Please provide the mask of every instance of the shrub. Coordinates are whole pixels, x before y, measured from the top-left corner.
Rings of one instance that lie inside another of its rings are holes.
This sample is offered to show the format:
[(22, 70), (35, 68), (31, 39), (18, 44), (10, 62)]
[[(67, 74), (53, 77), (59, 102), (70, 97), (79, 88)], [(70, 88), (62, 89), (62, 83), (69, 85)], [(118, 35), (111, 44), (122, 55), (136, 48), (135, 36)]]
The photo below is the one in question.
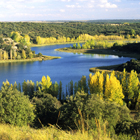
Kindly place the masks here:
[(0, 92), (0, 123), (6, 123), (14, 125), (22, 126), (24, 125), (31, 124), (33, 121), (35, 116), (33, 112), (34, 111), (34, 107), (30, 102), (28, 96), (26, 96), (22, 93), (16, 89), (11, 86), (7, 80), (5, 83), (3, 81), (3, 85)]
[(39, 52), (38, 55), (38, 57), (42, 57), (42, 53)]
[[(58, 109), (60, 106), (60, 102), (56, 99), (58, 98), (54, 97), (50, 94), (39, 91), (38, 91), (34, 93), (34, 97), (33, 97), (32, 101), (36, 107), (36, 115), (35, 124), (39, 126), (37, 127), (40, 127), (42, 125), (38, 123), (41, 121), (40, 123), (41, 123), (44, 125), (47, 125), (48, 123), (53, 124), (55, 124), (57, 120), (58, 113)], [(39, 121), (38, 121), (38, 118), (39, 120)]]
[[(130, 117), (129, 114), (129, 110), (125, 106), (123, 107), (111, 102), (112, 103), (101, 100), (98, 96), (94, 95), (96, 94), (89, 95), (81, 91), (81, 93), (79, 92), (77, 92), (75, 96), (70, 96), (67, 101), (67, 103), (63, 105), (60, 109), (61, 114), (60, 118), (59, 125), (65, 128), (71, 127), (69, 128), (74, 129), (76, 129), (82, 127), (82, 122), (84, 122), (85, 129), (87, 128), (90, 130), (95, 129), (97, 128), (96, 121), (94, 120), (99, 120), (99, 121), (103, 127), (104, 122), (105, 123), (107, 123), (107, 130), (111, 132), (111, 133), (115, 133), (115, 131), (114, 129), (117, 124), (120, 120), (125, 120), (125, 118)], [(81, 120), (83, 119), (84, 121)]]

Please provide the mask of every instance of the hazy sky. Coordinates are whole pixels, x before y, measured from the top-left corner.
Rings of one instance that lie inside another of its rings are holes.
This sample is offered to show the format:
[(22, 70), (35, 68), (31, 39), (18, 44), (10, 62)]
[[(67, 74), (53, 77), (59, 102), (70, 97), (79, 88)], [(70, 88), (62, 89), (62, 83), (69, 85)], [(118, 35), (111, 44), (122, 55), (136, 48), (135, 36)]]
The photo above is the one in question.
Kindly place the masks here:
[(87, 20), (106, 19), (140, 19), (140, 0), (0, 0), (0, 21), (22, 21), (43, 20)]

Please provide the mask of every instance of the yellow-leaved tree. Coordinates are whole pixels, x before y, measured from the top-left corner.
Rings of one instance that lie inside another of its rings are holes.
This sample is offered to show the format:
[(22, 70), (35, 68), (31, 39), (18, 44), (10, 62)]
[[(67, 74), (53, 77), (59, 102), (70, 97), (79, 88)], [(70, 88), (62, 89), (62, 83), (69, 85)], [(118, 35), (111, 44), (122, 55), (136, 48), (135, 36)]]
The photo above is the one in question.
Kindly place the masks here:
[(43, 91), (47, 91), (50, 87), (52, 84), (51, 79), (47, 74), (47, 77), (43, 76), (41, 82), (42, 89)]
[(104, 79), (103, 73), (97, 72), (93, 75), (91, 73), (89, 76), (89, 81), (88, 82), (90, 90), (91, 95), (92, 94), (95, 93), (100, 95), (101, 97), (103, 95), (103, 91)]
[(127, 86), (128, 94), (128, 99), (137, 98), (138, 98), (139, 91), (138, 87), (139, 88), (138, 84), (139, 86), (139, 80), (137, 76), (137, 72), (135, 71), (134, 73), (134, 70), (132, 70), (129, 76), (127, 82), (128, 80), (128, 88)]
[(128, 98), (127, 84), (127, 75), (126, 77), (127, 73), (125, 69), (124, 69), (121, 77), (121, 81), (123, 93), (126, 99), (127, 98)]
[(105, 90), (104, 94), (106, 98), (113, 102), (116, 102), (118, 104), (123, 105), (123, 100), (122, 100), (124, 97), (122, 90), (122, 85), (121, 85), (119, 80), (115, 77), (114, 71), (113, 71), (110, 76), (110, 79), (108, 74), (106, 75)]

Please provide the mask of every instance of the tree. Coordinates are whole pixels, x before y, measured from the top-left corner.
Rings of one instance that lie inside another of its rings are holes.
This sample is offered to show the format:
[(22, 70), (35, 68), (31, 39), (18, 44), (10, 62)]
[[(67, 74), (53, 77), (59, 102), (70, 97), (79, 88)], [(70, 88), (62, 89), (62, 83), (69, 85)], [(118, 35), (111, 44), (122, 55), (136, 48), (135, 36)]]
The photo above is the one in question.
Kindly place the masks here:
[(135, 35), (135, 30), (133, 29), (131, 29), (130, 33), (132, 36), (133, 38)]
[(34, 93), (33, 97), (34, 96), (32, 100), (33, 103), (36, 107), (36, 117), (35, 122), (36, 126), (41, 127), (41, 125), (39, 121), (37, 120), (40, 120), (43, 125), (54, 124), (56, 124), (57, 120), (58, 112), (58, 110), (61, 105), (59, 101), (58, 101), (56, 97), (54, 97), (51, 95), (47, 93), (42, 92), (38, 90), (39, 91), (35, 92)]
[(0, 36), (0, 44), (1, 46), (4, 42), (2, 38)]
[(51, 79), (47, 74), (47, 77), (43, 76), (41, 81), (42, 91), (45, 91), (47, 94), (47, 91), (50, 87), (52, 84)]
[(11, 32), (10, 38), (11, 37), (15, 42), (19, 42), (21, 38), (21, 37), (20, 33), (16, 32)]
[(114, 74), (114, 70), (111, 74), (110, 79), (107, 73), (107, 75), (106, 75), (105, 90), (104, 94), (107, 99), (112, 102), (116, 102), (118, 104), (123, 105), (123, 100), (124, 96), (122, 91), (122, 87), (119, 80), (118, 81)]
[(14, 59), (18, 58), (17, 57), (17, 53), (15, 49), (14, 51)]
[(88, 94), (83, 91), (80, 92), (78, 92), (73, 96), (74, 95), (70, 96), (67, 100), (67, 103), (63, 104), (60, 109), (59, 109), (61, 113), (59, 121), (59, 126), (65, 127), (66, 129), (69, 127), (72, 129), (79, 129), (84, 128), (84, 130), (88, 128), (89, 129), (97, 129), (97, 126), (95, 121), (99, 120), (100, 121), (101, 129), (104, 123), (107, 122), (108, 126), (107, 124), (108, 132), (109, 130), (112, 134), (114, 132), (115, 134), (115, 130), (114, 130), (117, 124), (118, 123), (122, 120), (123, 122), (126, 118), (130, 118), (129, 112), (130, 113), (129, 109), (125, 106), (120, 106), (113, 102), (107, 102), (102, 100), (95, 94), (88, 95)]
[(77, 47), (77, 49), (81, 49), (81, 46), (78, 42)]
[(124, 69), (122, 74), (121, 81), (123, 93), (126, 99), (127, 98), (128, 98), (127, 85), (127, 76), (126, 78), (127, 73), (125, 69)]
[(62, 82), (60, 80), (58, 91), (59, 98), (58, 96), (60, 102), (62, 99)]
[(10, 57), (12, 61), (12, 48), (10, 51)]
[(76, 49), (76, 43), (73, 44), (73, 49)]
[(69, 91), (69, 95), (73, 95), (73, 81), (71, 80), (68, 86)]
[[(85, 91), (83, 92), (88, 93), (88, 87), (87, 83), (86, 76), (82, 76), (82, 77), (78, 82), (77, 92), (78, 91)], [(75, 92), (76, 94), (76, 91)]]
[(0, 60), (2, 60), (2, 50), (0, 50)]
[(37, 44), (42, 44), (41, 37), (39, 36), (37, 36), (36, 39)]
[(22, 58), (25, 59), (26, 59), (26, 54), (25, 50), (22, 50)]
[(6, 123), (14, 125), (22, 126), (24, 125), (31, 124), (33, 121), (35, 117), (34, 112), (34, 106), (30, 103), (29, 98), (15, 88), (12, 88), (15, 86), (10, 85), (10, 84), (7, 80), (5, 83), (4, 81), (0, 92), (0, 101), (1, 105), (0, 110), (0, 123)]
[(32, 52), (33, 51), (29, 52), (29, 58), (33, 58), (33, 56)]
[(139, 80), (137, 76), (137, 72), (135, 71), (134, 73), (134, 70), (132, 70), (129, 76), (127, 82), (128, 80), (128, 88), (127, 86), (128, 92), (128, 99), (137, 98), (138, 96), (138, 92), (139, 94), (138, 88)]
[(29, 35), (25, 35), (24, 38), (26, 43), (29, 44), (30, 44), (30, 39)]
[(55, 84), (52, 84), (51, 88), (52, 92), (51, 94), (52, 96), (57, 98), (58, 96), (58, 94), (59, 86), (57, 82), (53, 83)]
[(102, 96), (103, 94), (103, 88), (104, 80), (103, 73), (97, 72), (96, 71), (95, 75), (90, 74), (89, 77), (89, 82), (88, 80), (90, 91), (90, 93), (92, 94), (95, 93), (93, 94), (98, 94)]

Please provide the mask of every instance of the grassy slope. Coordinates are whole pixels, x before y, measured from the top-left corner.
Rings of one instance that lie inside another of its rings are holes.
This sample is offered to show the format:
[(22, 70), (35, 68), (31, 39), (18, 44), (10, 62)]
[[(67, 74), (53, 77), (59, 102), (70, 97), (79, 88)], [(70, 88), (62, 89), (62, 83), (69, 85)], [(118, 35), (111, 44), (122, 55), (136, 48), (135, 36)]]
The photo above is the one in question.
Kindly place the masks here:
[(131, 136), (123, 135), (119, 136), (115, 136), (115, 139), (114, 138), (110, 138), (107, 134), (105, 128), (103, 132), (100, 127), (99, 129), (98, 127), (98, 131), (94, 131), (94, 130), (89, 133), (91, 134), (88, 134), (85, 130), (82, 134), (80, 131), (75, 132), (71, 131), (64, 131), (56, 128), (52, 126), (53, 127), (49, 127), (40, 129), (34, 129), (26, 126), (22, 127), (12, 126), (10, 125), (0, 124), (0, 139), (2, 140), (116, 140), (116, 138), (122, 140), (126, 139), (129, 140), (134, 140)]

